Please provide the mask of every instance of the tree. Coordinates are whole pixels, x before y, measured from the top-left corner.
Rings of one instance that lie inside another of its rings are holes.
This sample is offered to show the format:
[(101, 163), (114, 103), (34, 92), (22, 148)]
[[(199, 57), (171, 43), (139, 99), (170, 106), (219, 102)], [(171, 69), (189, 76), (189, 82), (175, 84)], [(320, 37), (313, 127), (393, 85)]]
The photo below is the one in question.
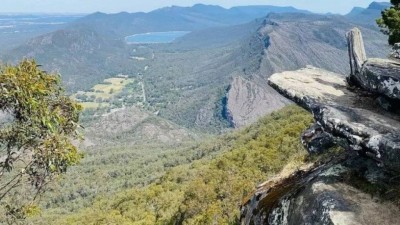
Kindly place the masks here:
[(66, 172), (67, 168), (79, 162), (82, 156), (71, 142), (71, 140), (79, 138), (78, 129), (79, 117), (82, 107), (66, 96), (61, 86), (60, 76), (42, 71), (34, 60), (24, 60), (15, 66), (7, 65), (0, 65), (0, 213), (4, 214), (13, 219), (23, 219), (28, 214), (35, 212), (34, 201), (44, 192), (46, 185), (56, 176)]
[(400, 42), (400, 0), (391, 0), (391, 2), (392, 6), (389, 8), (382, 11), (382, 18), (377, 19), (377, 23), (381, 29), (381, 31), (385, 34), (389, 36), (389, 40), (388, 40), (390, 45), (394, 45), (396, 43)]

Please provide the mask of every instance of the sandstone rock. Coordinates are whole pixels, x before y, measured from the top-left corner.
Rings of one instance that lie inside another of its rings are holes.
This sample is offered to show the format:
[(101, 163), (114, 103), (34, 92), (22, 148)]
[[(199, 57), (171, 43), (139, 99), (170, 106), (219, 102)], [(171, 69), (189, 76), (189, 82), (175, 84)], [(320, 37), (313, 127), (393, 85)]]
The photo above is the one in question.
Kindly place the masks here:
[(358, 151), (359, 154), (368, 156), (385, 166), (388, 170), (400, 171), (400, 116), (383, 110), (378, 105), (374, 97), (362, 95), (354, 91), (349, 90), (346, 82), (341, 75), (311, 67), (295, 71), (290, 71), (272, 75), (269, 81), (270, 85), (287, 97), (301, 105), (312, 112), (316, 120), (323, 127), (325, 131), (342, 140), (348, 148)]

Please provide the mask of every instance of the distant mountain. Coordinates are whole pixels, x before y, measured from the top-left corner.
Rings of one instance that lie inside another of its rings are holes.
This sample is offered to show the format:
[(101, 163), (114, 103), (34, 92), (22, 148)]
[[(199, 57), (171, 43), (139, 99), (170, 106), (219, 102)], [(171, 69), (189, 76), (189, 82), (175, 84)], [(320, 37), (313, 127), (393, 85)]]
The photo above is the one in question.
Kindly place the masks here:
[[(59, 69), (69, 89), (73, 91), (89, 88), (106, 78), (121, 73), (130, 75), (142, 81), (146, 95), (146, 104), (158, 115), (184, 127), (209, 132), (219, 132), (228, 126), (227, 121), (236, 127), (250, 123), (262, 115), (280, 108), (289, 103), (267, 85), (266, 80), (273, 73), (288, 70), (294, 70), (310, 65), (345, 74), (349, 71), (346, 46), (345, 33), (355, 26), (360, 27), (364, 34), (368, 56), (385, 57), (388, 51), (385, 37), (374, 25), (374, 19), (366, 16), (362, 24), (348, 16), (328, 15), (320, 15), (308, 13), (272, 13), (265, 17), (241, 24), (234, 24), (248, 20), (245, 15), (259, 16), (265, 10), (260, 7), (239, 7), (227, 9), (216, 6), (196, 5), (192, 7), (168, 7), (148, 13), (131, 14), (123, 13), (110, 15), (98, 13), (85, 17), (75, 22), (65, 29), (41, 36), (10, 52), (9, 56), (14, 59), (26, 56), (35, 57), (47, 69)], [(192, 32), (171, 44), (163, 45), (126, 45), (123, 41), (124, 36), (137, 32), (183, 30), (190, 28)], [(240, 14), (243, 18), (233, 16)], [(370, 10), (375, 8), (373, 3)]]
[(305, 12), (291, 7), (255, 6), (238, 7), (227, 9), (217, 6), (197, 4), (192, 7), (181, 7), (173, 6), (160, 9), (147, 13), (128, 13), (124, 12), (115, 14), (94, 13), (79, 19), (71, 23), (63, 29), (37, 37), (3, 55), (3, 61), (15, 61), (25, 57), (31, 57), (37, 59), (47, 70), (58, 71), (63, 75), (63, 79), (69, 91), (74, 91), (88, 88), (108, 77), (121, 73), (128, 74), (136, 74), (138, 69), (131, 59), (131, 47), (124, 44), (124, 37), (139, 33), (169, 31), (196, 31), (213, 27), (225, 27), (249, 22), (256, 18), (265, 16), (272, 12)]
[(98, 32), (104, 35), (110, 36), (114, 38), (122, 38), (129, 35), (148, 32), (170, 31), (174, 30), (179, 31), (190, 31), (204, 29), (210, 27), (235, 25), (249, 22), (257, 18), (265, 16), (270, 13), (301, 12), (306, 13), (307, 11), (296, 9), (292, 7), (260, 6), (241, 6), (228, 9), (219, 6), (209, 5), (197, 4), (191, 7), (184, 7), (174, 6), (162, 8), (148, 13), (128, 13), (124, 12), (116, 14), (112, 14), (96, 13), (83, 18), (72, 24), (71, 27), (89, 25)]
[(345, 15), (349, 17), (354, 17), (360, 14), (366, 10), (366, 8), (359, 7), (355, 7), (347, 14)]
[(374, 26), (376, 27), (375, 20), (381, 17), (381, 11), (385, 9), (390, 7), (390, 3), (388, 2), (372, 2), (368, 7), (368, 8), (355, 7), (351, 12), (346, 15), (346, 17), (354, 22), (361, 24), (369, 25)]

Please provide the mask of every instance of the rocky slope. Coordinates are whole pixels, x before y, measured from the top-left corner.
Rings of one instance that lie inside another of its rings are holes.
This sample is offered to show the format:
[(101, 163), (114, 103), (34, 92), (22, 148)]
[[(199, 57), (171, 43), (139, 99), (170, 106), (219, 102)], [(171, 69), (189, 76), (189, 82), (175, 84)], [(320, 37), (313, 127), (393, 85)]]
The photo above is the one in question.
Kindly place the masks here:
[(274, 93), (274, 90), (268, 86), (264, 86), (260, 85), (255, 82), (247, 80), (241, 77), (235, 77), (230, 85), (229, 90), (227, 96), (227, 104), (226, 106), (227, 110), (226, 115), (229, 120), (233, 122), (232, 127), (241, 127), (247, 124), (255, 122), (259, 117), (271, 112), (277, 109), (281, 108), (290, 103), (289, 101), (281, 97), (278, 97), (274, 95), (268, 93)]
[(105, 147), (103, 145), (127, 145), (150, 144), (155, 144), (174, 145), (194, 140), (197, 138), (195, 134), (171, 122), (136, 107), (130, 107), (116, 110), (98, 117), (85, 125), (85, 132), (86, 144)]
[[(356, 81), (358, 86), (352, 86), (347, 83), (351, 77), (347, 79), (342, 75), (313, 67), (308, 67), (304, 69), (274, 74), (269, 80), (270, 85), (282, 94), (312, 112), (318, 126), (313, 126), (313, 130), (308, 130), (303, 136), (304, 143), (309, 147), (310, 140), (315, 136), (319, 136), (319, 141), (313, 142), (320, 147), (322, 142), (327, 140), (343, 147), (347, 151), (335, 155), (331, 155), (330, 159), (321, 163), (313, 165), (278, 180), (274, 180), (260, 185), (254, 195), (246, 200), (242, 208), (241, 224), (319, 224), (323, 225), (338, 224), (400, 224), (399, 194), (400, 181), (397, 175), (400, 170), (400, 117), (396, 111), (389, 111), (380, 107), (378, 99), (383, 95), (387, 96), (387, 92), (371, 92), (366, 83), (370, 83), (375, 80), (371, 77)], [(354, 74), (355, 68), (361, 69), (371, 64), (363, 61), (363, 54), (362, 38), (354, 34), (354, 29), (349, 36), (349, 47), (350, 65)], [(396, 64), (383, 64), (380, 69), (370, 73), (378, 76), (397, 68)], [(315, 149), (309, 148), (311, 154), (319, 153)], [(326, 134), (322, 139), (321, 134)]]

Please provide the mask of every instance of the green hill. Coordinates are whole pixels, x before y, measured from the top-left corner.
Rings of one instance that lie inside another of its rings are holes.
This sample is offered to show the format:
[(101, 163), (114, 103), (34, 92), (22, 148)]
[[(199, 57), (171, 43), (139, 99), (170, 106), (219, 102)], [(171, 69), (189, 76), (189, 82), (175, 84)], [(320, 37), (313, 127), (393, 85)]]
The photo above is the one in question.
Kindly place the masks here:
[[(156, 153), (149, 147), (146, 155), (140, 156), (140, 152), (112, 149), (106, 149), (107, 154), (100, 152), (90, 152), (89, 159), (81, 166), (76, 168), (54, 193), (62, 189), (62, 195), (58, 197), (47, 196), (47, 208), (43, 212), (42, 216), (31, 220), (36, 224), (45, 224), (49, 221), (60, 224), (209, 224), (216, 221), (220, 224), (226, 224), (237, 220), (239, 212), (239, 205), (243, 197), (249, 195), (257, 184), (285, 169), (286, 173), (294, 170), (305, 162), (305, 157), (307, 153), (300, 142), (299, 135), (312, 121), (311, 115), (298, 107), (290, 106), (278, 112), (261, 119), (253, 125), (231, 133), (185, 148)], [(92, 204), (93, 195), (87, 195), (90, 189), (97, 190), (97, 197)], [(75, 185), (81, 185), (80, 191), (73, 191)], [(85, 179), (81, 179), (84, 174), (91, 174)], [(127, 171), (134, 171), (132, 175), (127, 176)], [(121, 192), (113, 194), (117, 190), (126, 190)], [(83, 206), (87, 206), (83, 211), (79, 208)], [(104, 186), (105, 182), (111, 185)], [(93, 180), (92, 184), (87, 180)]]

